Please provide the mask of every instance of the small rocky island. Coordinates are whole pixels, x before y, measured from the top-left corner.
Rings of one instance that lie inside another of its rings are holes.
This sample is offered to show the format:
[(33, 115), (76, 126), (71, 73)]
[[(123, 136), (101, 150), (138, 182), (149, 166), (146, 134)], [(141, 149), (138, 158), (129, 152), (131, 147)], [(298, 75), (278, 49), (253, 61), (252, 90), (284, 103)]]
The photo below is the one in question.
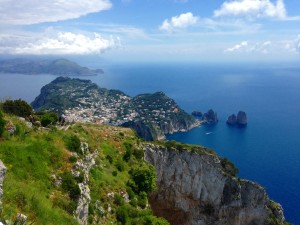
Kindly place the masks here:
[(36, 60), (24, 59), (21, 58), (17, 59), (0, 60), (0, 72), (5, 73), (14, 73), (30, 75), (46, 74), (70, 76), (92, 76), (102, 74), (104, 70), (100, 69), (93, 70), (86, 67), (81, 66), (76, 63), (66, 59), (44, 60)]
[(151, 94), (143, 94), (133, 97), (131, 97), (118, 90), (109, 90), (105, 88), (100, 88), (89, 80), (73, 79), (66, 77), (59, 77), (42, 88), (41, 93), (32, 103), (32, 107), (37, 111), (54, 111), (63, 117), (66, 122), (78, 122), (87, 123), (106, 124), (131, 128), (135, 130), (139, 136), (147, 140), (155, 140), (162, 139), (168, 134), (179, 131), (187, 131), (198, 125), (199, 121), (192, 116), (188, 114), (177, 105), (175, 101), (167, 96), (162, 92), (158, 92)]
[(213, 124), (218, 122), (217, 114), (218, 113), (214, 112), (215, 111), (211, 109), (209, 110), (207, 111), (209, 112), (204, 113), (202, 117), (202, 121), (205, 123), (209, 124)]
[(247, 126), (247, 124), (248, 122), (246, 113), (243, 111), (239, 111), (237, 115), (233, 114), (232, 115), (228, 117), (227, 122), (228, 125), (232, 126), (243, 127)]

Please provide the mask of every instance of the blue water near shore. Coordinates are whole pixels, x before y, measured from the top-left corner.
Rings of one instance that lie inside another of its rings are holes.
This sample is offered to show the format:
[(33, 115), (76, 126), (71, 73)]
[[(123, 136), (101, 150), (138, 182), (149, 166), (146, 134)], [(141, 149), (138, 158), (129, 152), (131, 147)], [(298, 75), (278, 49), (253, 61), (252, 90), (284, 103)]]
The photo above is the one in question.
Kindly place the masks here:
[[(116, 65), (105, 68), (105, 74), (95, 77), (87, 77), (102, 87), (119, 89), (132, 96), (142, 93), (162, 91), (176, 100), (179, 105), (189, 113), (195, 110), (205, 112), (211, 108), (218, 112), (219, 123), (215, 125), (204, 125), (185, 133), (176, 133), (168, 136), (168, 140), (175, 140), (188, 143), (199, 144), (213, 148), (219, 154), (233, 161), (239, 169), (239, 177), (250, 179), (259, 183), (266, 188), (270, 197), (284, 206), (286, 219), (296, 225), (300, 225), (300, 67), (288, 65), (268, 65), (248, 64), (238, 65), (220, 64), (216, 65), (184, 64), (142, 64), (128, 65)], [(39, 91), (41, 87), (56, 78), (50, 75), (38, 76), (12, 75), (1, 74), (0, 79), (0, 97), (9, 96), (16, 98), (22, 98), (28, 101), (32, 101)], [(226, 126), (226, 118), (233, 113), (237, 113), (240, 109), (247, 112), (249, 123), (247, 127), (243, 129)]]

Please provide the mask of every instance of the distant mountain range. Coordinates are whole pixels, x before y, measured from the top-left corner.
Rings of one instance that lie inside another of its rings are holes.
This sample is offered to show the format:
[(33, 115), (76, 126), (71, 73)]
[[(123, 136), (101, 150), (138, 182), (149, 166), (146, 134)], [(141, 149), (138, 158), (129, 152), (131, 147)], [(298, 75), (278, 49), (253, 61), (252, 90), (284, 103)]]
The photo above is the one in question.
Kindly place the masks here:
[(0, 60), (0, 72), (5, 73), (33, 74), (50, 74), (54, 75), (73, 76), (91, 76), (100, 74), (104, 73), (102, 69), (93, 70), (86, 67), (83, 67), (74, 62), (70, 61), (66, 59), (46, 60), (32, 60), (20, 58), (16, 59)]

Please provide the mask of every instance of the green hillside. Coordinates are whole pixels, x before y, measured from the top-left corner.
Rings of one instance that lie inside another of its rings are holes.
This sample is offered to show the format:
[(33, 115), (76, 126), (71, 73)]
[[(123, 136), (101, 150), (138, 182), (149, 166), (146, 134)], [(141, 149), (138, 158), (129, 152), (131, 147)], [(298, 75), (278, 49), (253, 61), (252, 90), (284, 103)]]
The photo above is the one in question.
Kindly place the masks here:
[[(46, 128), (30, 127), (28, 121), (22, 121), (17, 117), (5, 114), (4, 118), (6, 126), (0, 138), (0, 158), (7, 169), (3, 186), (2, 209), (0, 218), (8, 220), (20, 213), (28, 216), (27, 225), (34, 221), (34, 224), (80, 224), (77, 220), (80, 216), (75, 214), (80, 197), (80, 191), (78, 184), (88, 183), (90, 191), (90, 200), (88, 204), (88, 212), (87, 224), (168, 224), (164, 219), (160, 219), (153, 216), (147, 201), (147, 195), (155, 189), (155, 182), (156, 176), (154, 168), (150, 165), (143, 161), (143, 152), (139, 147), (139, 139), (132, 130), (124, 128), (94, 125), (76, 124), (69, 127), (54, 127)], [(80, 168), (80, 162), (94, 162), (85, 178), (85, 169)], [(13, 134), (8, 133), (9, 127), (16, 127)], [(83, 143), (84, 148), (79, 146)]]

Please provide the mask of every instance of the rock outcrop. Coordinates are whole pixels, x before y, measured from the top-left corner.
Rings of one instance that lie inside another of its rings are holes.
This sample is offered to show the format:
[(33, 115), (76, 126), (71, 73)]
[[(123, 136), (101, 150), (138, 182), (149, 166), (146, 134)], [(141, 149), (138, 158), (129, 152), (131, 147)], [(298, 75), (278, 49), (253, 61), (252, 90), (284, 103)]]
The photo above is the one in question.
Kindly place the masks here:
[(247, 124), (247, 116), (245, 112), (241, 111), (239, 111), (237, 115), (237, 125), (242, 126), (246, 126)]
[(228, 117), (227, 122), (228, 125), (242, 127), (246, 126), (248, 122), (247, 121), (247, 116), (245, 112), (243, 111), (239, 111), (237, 115), (233, 114), (232, 115)]
[(279, 204), (270, 201), (264, 189), (256, 183), (231, 176), (226, 170), (226, 166), (221, 164), (221, 160), (217, 155), (203, 149), (197, 152), (172, 150), (165, 147), (152, 144), (147, 144), (143, 146), (145, 153), (145, 160), (155, 166), (157, 174), (157, 191), (152, 194), (149, 201), (153, 210), (156, 215), (166, 218), (173, 225), (205, 225), (209, 224), (218, 225), (256, 225), (285, 224), (282, 208)]
[(80, 225), (88, 225), (89, 206), (91, 198), (90, 195), (90, 191), (88, 181), (89, 183), (89, 172), (91, 168), (95, 165), (95, 159), (98, 155), (98, 150), (93, 153), (90, 152), (87, 143), (82, 143), (81, 145), (81, 149), (84, 156), (84, 159), (82, 159), (76, 162), (75, 166), (72, 172), (75, 176), (79, 176), (81, 172), (82, 173), (83, 173), (84, 178), (82, 183), (79, 183), (79, 186), (81, 193), (79, 197), (78, 202), (77, 208), (75, 212), (76, 217)]
[(6, 173), (6, 168), (2, 161), (0, 159), (0, 207), (2, 207), (2, 203), (1, 199), (2, 201), (3, 191), (3, 185), (4, 177)]
[(209, 124), (217, 123), (218, 121), (217, 114), (218, 113), (214, 112), (211, 108), (208, 112), (203, 114), (202, 118), (203, 122), (205, 122)]
[(235, 114), (232, 114), (232, 115), (228, 117), (227, 121), (227, 125), (228, 124), (233, 126), (236, 125), (237, 119), (237, 118)]

